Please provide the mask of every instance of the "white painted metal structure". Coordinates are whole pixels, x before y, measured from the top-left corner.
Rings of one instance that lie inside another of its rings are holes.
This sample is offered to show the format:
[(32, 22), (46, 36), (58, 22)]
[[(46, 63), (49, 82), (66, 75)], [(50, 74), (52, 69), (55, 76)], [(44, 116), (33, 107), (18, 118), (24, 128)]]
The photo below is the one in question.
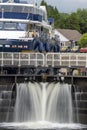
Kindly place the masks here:
[(35, 66), (35, 67), (39, 66), (46, 67), (50, 66), (54, 67), (58, 66), (56, 67), (64, 67), (62, 66), (67, 67), (87, 67), (87, 54), (85, 53), (45, 53), (47, 54), (41, 53), (7, 53), (1, 52), (0, 55), (0, 66), (10, 66), (8, 67), (13, 66)]
[(75, 66), (80, 67), (87, 67), (87, 53), (47, 53), (46, 56), (46, 66), (47, 66), (51, 65), (52, 67), (59, 66), (71, 67)]
[(4, 52), (0, 53), (0, 66), (10, 66), (8, 67), (13, 66), (27, 66), (25, 65), (32, 66), (36, 66), (34, 67), (40, 66), (44, 66), (44, 55), (41, 53), (2, 53)]

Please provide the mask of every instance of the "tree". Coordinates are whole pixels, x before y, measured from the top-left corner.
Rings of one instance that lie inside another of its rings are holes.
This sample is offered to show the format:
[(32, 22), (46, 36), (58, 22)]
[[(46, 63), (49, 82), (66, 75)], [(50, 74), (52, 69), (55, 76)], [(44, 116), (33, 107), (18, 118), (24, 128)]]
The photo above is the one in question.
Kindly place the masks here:
[(87, 9), (81, 9), (83, 10), (79, 9), (78, 8), (77, 13), (79, 20), (80, 29), (82, 33), (86, 33), (87, 31)]
[(72, 13), (68, 18), (67, 20), (68, 24), (67, 24), (69, 29), (74, 29), (80, 31), (79, 20), (78, 15), (76, 13)]
[(59, 28), (63, 29), (61, 28), (66, 29), (67, 29), (69, 22), (68, 24), (68, 20), (69, 14), (65, 13), (60, 13), (60, 17)]
[(81, 46), (79, 47), (87, 47), (87, 33), (83, 34), (79, 42), (77, 43)]

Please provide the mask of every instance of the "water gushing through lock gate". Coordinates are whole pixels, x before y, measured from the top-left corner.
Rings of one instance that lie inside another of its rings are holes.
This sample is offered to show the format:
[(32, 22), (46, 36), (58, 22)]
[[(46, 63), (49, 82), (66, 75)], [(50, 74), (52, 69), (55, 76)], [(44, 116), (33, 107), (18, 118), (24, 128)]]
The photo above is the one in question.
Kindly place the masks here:
[(61, 123), (73, 123), (73, 112), (71, 90), (71, 85), (58, 83), (39, 83), (33, 82), (35, 83), (29, 82), (27, 83), (23, 83), (17, 84), (17, 92), (15, 108), (14, 117), (14, 121), (17, 122), (28, 122), (41, 121), (45, 121)]

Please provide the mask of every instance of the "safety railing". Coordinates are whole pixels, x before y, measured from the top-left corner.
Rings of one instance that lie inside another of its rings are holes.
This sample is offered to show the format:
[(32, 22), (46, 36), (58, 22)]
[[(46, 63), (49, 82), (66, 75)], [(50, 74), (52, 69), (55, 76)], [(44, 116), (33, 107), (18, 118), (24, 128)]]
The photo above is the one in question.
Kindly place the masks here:
[(40, 66), (44, 66), (44, 55), (41, 53), (10, 53), (8, 52), (4, 53), (6, 52), (1, 52), (0, 55), (0, 66), (30, 66), (28, 65), (33, 66), (37, 66), (35, 67)]
[(70, 67), (74, 66), (79, 67), (87, 67), (87, 54), (85, 53), (45, 53), (47, 54), (41, 53), (35, 53), (37, 52), (33, 53), (14, 53), (4, 52), (0, 52), (0, 66), (36, 66), (34, 67), (40, 66), (44, 67), (53, 66), (51, 67), (59, 66), (63, 66)]
[(51, 67), (58, 66), (63, 66), (70, 67), (74, 66), (83, 67), (87, 67), (87, 54), (85, 53), (47, 53), (46, 56), (46, 66), (53, 66)]

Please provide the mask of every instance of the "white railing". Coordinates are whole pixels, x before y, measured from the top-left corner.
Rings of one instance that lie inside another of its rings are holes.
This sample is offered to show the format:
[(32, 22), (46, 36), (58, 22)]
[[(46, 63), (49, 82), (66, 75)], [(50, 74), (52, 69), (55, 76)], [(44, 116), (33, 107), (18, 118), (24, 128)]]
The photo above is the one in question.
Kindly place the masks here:
[(51, 65), (52, 67), (57, 66), (63, 66), (70, 67), (74, 66), (83, 67), (87, 67), (87, 53), (47, 53), (46, 56), (46, 66), (47, 66)]
[(1, 54), (0, 52), (0, 66), (13, 66), (11, 65), (16, 66), (24, 66), (28, 65), (33, 66), (44, 66), (44, 54), (40, 53), (6, 53), (2, 52)]
[(70, 67), (74, 66), (81, 67), (87, 67), (87, 54), (85, 53), (45, 53), (47, 54), (41, 53), (10, 53), (0, 52), (0, 66), (28, 66), (26, 65), (31, 66), (36, 66), (34, 67), (41, 66), (47, 66), (45, 67), (52, 66), (52, 67), (59, 66), (63, 66)]

